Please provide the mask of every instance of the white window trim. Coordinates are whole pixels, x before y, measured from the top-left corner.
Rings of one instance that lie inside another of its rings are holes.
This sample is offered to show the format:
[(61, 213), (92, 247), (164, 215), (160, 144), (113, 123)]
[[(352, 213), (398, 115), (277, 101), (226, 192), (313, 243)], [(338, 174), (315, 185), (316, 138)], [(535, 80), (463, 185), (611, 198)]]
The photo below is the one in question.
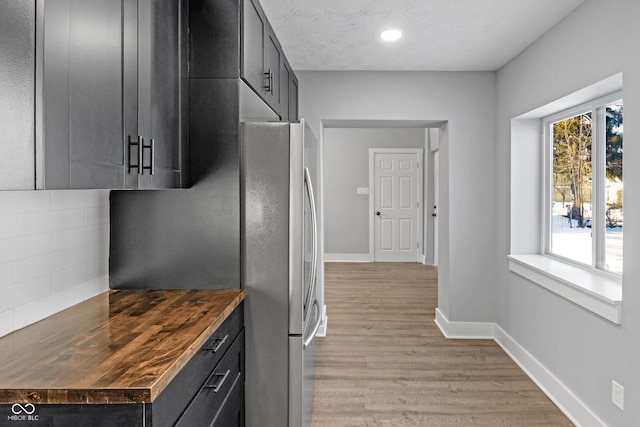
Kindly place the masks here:
[[(543, 234), (546, 229), (545, 224), (538, 224), (537, 244), (532, 233), (520, 233), (513, 229), (515, 215), (523, 209), (531, 209), (533, 205), (523, 204), (523, 199), (516, 196), (518, 191), (540, 187), (543, 175), (538, 176), (537, 183), (526, 183), (530, 178), (531, 169), (526, 163), (526, 156), (533, 154), (532, 148), (539, 143), (541, 134), (535, 142), (530, 126), (525, 124), (533, 119), (542, 122), (561, 110), (565, 113), (586, 103), (593, 103), (592, 99), (599, 99), (603, 96), (622, 99), (622, 73), (618, 73), (610, 77), (550, 103), (513, 118), (515, 122), (522, 120), (523, 127), (517, 126), (512, 121), (512, 144), (523, 144), (525, 157), (513, 155), (515, 146), (512, 145), (512, 183), (515, 178), (516, 193), (512, 193), (511, 212), (512, 229), (511, 240), (512, 255), (508, 256), (510, 271), (603, 318), (616, 324), (622, 324), (622, 279), (620, 275), (583, 267), (544, 254)], [(541, 189), (539, 201), (532, 202), (539, 207), (540, 219), (546, 218), (543, 195), (544, 189)], [(544, 161), (540, 157), (540, 174), (544, 174)], [(534, 219), (535, 215), (529, 215), (528, 219)]]
[[(544, 159), (543, 163), (544, 171), (543, 201), (542, 205), (543, 233), (542, 247), (545, 255), (573, 264), (577, 264), (586, 268), (591, 268), (595, 272), (609, 275), (613, 281), (621, 275), (604, 269), (605, 259), (604, 200), (605, 173), (604, 168), (604, 152), (606, 143), (603, 130), (606, 126), (603, 110), (607, 106), (623, 100), (622, 91), (610, 94), (553, 114), (542, 119), (544, 144)], [(592, 243), (592, 260), (590, 264), (583, 264), (577, 261), (560, 256), (551, 252), (551, 242), (552, 228), (550, 222), (550, 218), (552, 195), (552, 173), (551, 126), (556, 122), (591, 112), (595, 131), (592, 135), (592, 178), (593, 186), (591, 190), (592, 198), (592, 230), (593, 234)]]
[(510, 271), (535, 283), (616, 324), (622, 324), (622, 285), (621, 281), (570, 264), (548, 256), (537, 254), (530, 254), (526, 255), (508, 255)]

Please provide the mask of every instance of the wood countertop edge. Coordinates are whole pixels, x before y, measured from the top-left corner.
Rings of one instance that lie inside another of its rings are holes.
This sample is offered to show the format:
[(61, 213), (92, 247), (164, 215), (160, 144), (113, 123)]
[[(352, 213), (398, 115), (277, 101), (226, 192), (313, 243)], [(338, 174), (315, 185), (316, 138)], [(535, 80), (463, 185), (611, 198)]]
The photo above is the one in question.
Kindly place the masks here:
[(170, 368), (165, 371), (151, 387), (150, 394), (150, 403), (153, 402), (179, 372), (206, 342), (209, 337), (220, 327), (229, 316), (242, 302), (245, 298), (245, 290), (241, 290), (237, 297), (233, 299), (223, 312), (218, 316), (216, 320), (207, 327), (192, 343), (173, 364)]
[[(213, 334), (240, 304), (244, 301), (246, 294), (245, 290), (237, 290), (238, 294), (229, 303), (217, 316), (184, 350), (150, 386), (137, 387), (133, 386), (119, 387), (77, 388), (22, 388), (16, 387), (0, 388), (0, 404), (31, 403), (38, 405), (73, 404), (150, 404), (159, 396), (180, 371), (206, 342), (209, 337)], [(43, 401), (41, 396), (47, 396)]]

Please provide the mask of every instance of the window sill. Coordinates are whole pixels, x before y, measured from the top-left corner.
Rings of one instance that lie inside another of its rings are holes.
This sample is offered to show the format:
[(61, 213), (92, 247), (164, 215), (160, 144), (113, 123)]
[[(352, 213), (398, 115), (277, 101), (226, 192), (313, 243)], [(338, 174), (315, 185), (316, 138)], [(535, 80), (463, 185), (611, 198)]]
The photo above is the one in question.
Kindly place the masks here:
[(527, 279), (616, 324), (621, 324), (622, 300), (622, 285), (621, 281), (599, 275), (543, 255), (512, 255), (508, 257), (510, 271)]

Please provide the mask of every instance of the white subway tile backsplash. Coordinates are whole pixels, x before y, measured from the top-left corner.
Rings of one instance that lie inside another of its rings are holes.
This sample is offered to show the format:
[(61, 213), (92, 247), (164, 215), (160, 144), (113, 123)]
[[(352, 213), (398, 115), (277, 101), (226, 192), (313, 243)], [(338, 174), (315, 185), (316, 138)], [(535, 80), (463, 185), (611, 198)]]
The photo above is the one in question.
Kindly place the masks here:
[(45, 233), (51, 231), (51, 221), (52, 211), (44, 211), (40, 212), (33, 212), (20, 214), (14, 216), (14, 221), (13, 236), (22, 236)]
[(85, 217), (86, 225), (103, 224), (109, 224), (109, 206), (105, 207), (85, 208)]
[(14, 222), (14, 233), (21, 235), (33, 234), (84, 226), (85, 224), (85, 213), (83, 209), (78, 209), (74, 210), (54, 211), (32, 213), (28, 213), (20, 215), (16, 215)]
[(62, 290), (104, 275), (108, 273), (108, 265), (102, 260), (88, 262), (63, 270), (55, 272), (51, 276), (52, 292), (56, 293)]
[(0, 263), (18, 260), (46, 253), (51, 251), (51, 235), (47, 233), (43, 234), (39, 234), (2, 239), (0, 239)]
[(81, 285), (84, 293), (84, 300), (91, 298), (104, 292), (109, 290), (109, 284), (108, 273), (102, 276), (91, 280)]
[(14, 330), (14, 313), (13, 308), (4, 312), (0, 313), (0, 337), (10, 333)]
[(52, 252), (51, 257), (52, 272), (63, 270), (84, 263), (91, 261), (108, 259), (108, 242), (97, 242), (86, 245), (68, 248), (60, 251)]
[(33, 323), (91, 297), (108, 290), (109, 206), (109, 190), (58, 190), (54, 191), (0, 191), (0, 336)]
[(38, 299), (51, 293), (51, 277), (48, 275), (44, 276), (41, 276), (31, 280), (6, 287), (0, 289), (0, 312), (25, 304)]
[(3, 287), (8, 286), (12, 284), (12, 273), (13, 267), (11, 263), (3, 263), (5, 264), (0, 264), (0, 287)]
[(5, 214), (10, 214), (50, 210), (52, 207), (52, 192), (48, 191), (0, 191), (0, 215)]
[(92, 207), (108, 206), (109, 190), (75, 190), (71, 191), (52, 191), (52, 205), (53, 209), (87, 208)]
[(0, 239), (3, 238), (12, 237), (14, 230), (14, 215), (0, 215)]
[(52, 269), (52, 260), (51, 253), (47, 253), (39, 256), (18, 260), (13, 263), (13, 283), (17, 284), (37, 277), (46, 275), (50, 273)]
[(52, 234), (53, 250), (58, 250), (94, 243), (105, 239), (108, 235), (108, 227), (103, 224), (86, 226), (71, 229), (54, 231)]

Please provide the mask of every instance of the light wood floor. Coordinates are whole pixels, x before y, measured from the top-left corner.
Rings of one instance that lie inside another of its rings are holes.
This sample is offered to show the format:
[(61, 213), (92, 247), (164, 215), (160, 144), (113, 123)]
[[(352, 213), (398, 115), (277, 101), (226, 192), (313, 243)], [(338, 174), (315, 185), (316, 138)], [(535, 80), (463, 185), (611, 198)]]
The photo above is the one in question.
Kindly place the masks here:
[(326, 263), (325, 268), (325, 292), (328, 315), (328, 336), (317, 341), (316, 388), (311, 427), (408, 426), (503, 426), (514, 427), (537, 426), (569, 426), (573, 425), (496, 343), (490, 340), (446, 340), (433, 321), (437, 302), (437, 269), (418, 264), (379, 263)]

